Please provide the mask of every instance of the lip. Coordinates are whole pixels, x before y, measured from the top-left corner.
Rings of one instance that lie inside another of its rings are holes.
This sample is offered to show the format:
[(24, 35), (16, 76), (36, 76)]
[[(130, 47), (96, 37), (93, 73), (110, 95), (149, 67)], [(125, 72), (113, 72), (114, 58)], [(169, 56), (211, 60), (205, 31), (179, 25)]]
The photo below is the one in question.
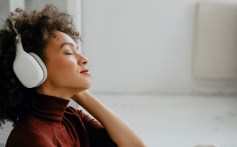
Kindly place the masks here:
[(89, 74), (89, 69), (85, 69), (80, 72), (80, 73), (84, 74), (88, 74), (89, 76), (90, 72)]

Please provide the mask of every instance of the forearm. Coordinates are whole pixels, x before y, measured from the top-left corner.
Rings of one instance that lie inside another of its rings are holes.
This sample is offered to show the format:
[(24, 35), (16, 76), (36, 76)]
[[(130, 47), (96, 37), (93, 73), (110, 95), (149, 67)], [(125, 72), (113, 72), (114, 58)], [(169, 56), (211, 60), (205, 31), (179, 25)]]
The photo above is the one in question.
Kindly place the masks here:
[(84, 108), (91, 114), (103, 125), (110, 136), (119, 147), (142, 147), (146, 146), (144, 144), (137, 134), (125, 123), (122, 119), (103, 104), (92, 95), (88, 92), (82, 92), (75, 95), (74, 94), (73, 99)]

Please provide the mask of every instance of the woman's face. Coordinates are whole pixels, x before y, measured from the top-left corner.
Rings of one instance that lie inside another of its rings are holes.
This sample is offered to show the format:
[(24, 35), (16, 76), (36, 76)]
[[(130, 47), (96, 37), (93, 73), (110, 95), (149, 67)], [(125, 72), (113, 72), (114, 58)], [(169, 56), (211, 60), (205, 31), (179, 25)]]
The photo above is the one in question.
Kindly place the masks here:
[(49, 39), (45, 50), (46, 56), (46, 66), (48, 74), (46, 81), (38, 88), (41, 90), (41, 93), (50, 94), (50, 92), (54, 92), (54, 94), (62, 96), (67, 94), (71, 94), (85, 90), (89, 88), (91, 83), (90, 82), (90, 76), (88, 68), (86, 67), (88, 62), (87, 58), (81, 55), (79, 52), (78, 46), (72, 38), (66, 34), (62, 32), (56, 31), (53, 37)]

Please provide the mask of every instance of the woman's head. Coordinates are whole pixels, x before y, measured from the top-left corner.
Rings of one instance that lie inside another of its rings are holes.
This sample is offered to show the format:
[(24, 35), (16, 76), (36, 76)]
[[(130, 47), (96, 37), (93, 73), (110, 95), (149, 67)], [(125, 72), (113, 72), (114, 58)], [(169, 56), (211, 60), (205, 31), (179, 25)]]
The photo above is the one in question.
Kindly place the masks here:
[[(77, 46), (76, 45), (77, 40), (81, 38), (76, 30), (73, 23), (72, 17), (65, 13), (60, 11), (55, 7), (51, 5), (47, 5), (42, 11), (27, 12), (18, 8), (7, 18), (3, 27), (0, 31), (0, 124), (5, 120), (9, 120), (15, 122), (21, 116), (27, 113), (33, 102), (31, 95), (36, 91), (43, 93), (48, 91), (46, 89), (52, 88), (49, 90), (67, 89), (71, 92), (75, 92), (81, 89), (89, 88), (89, 83), (88, 78), (76, 77), (75, 70), (79, 70), (80, 71), (86, 68), (87, 60), (86, 58), (76, 52), (70, 57), (59, 53), (64, 50), (69, 50), (76, 51)], [(30, 89), (26, 88), (22, 85), (14, 74), (12, 66), (16, 53), (16, 42), (15, 38), (17, 34), (13, 28), (13, 21), (15, 28), (21, 36), (22, 43), (23, 47), (26, 52), (32, 52), (38, 55), (44, 62), (48, 71), (48, 76), (45, 82), (40, 86), (35, 89)], [(74, 83), (79, 81), (79, 79), (87, 83), (83, 87)], [(71, 45), (67, 44), (62, 46), (62, 43), (70, 43)], [(77, 78), (75, 79), (73, 84), (73, 78)], [(73, 85), (69, 85), (71, 81)], [(79, 65), (76, 67), (76, 62)], [(60, 78), (63, 81), (59, 81)], [(83, 64), (80, 63), (81, 60)]]
[(60, 31), (56, 31), (53, 36), (49, 39), (45, 48), (45, 53), (47, 60), (46, 66), (48, 74), (46, 81), (41, 85), (37, 89), (38, 92), (43, 94), (52, 95), (64, 98), (68, 98), (78, 92), (90, 88), (90, 76), (88, 70), (86, 66), (88, 62), (87, 58), (86, 58), (79, 53), (79, 49), (80, 50), (74, 40), (68, 35)]

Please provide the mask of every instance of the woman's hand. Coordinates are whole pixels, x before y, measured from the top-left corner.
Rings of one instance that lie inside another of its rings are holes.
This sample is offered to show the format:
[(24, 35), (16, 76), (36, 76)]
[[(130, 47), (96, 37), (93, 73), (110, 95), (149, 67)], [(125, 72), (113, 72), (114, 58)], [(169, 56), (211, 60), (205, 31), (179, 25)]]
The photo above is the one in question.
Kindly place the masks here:
[(84, 90), (84, 91), (78, 93), (72, 96), (71, 98), (75, 101), (80, 105), (82, 105), (81, 102), (82, 104), (82, 100), (83, 102), (86, 98), (87, 97), (90, 95), (91, 95), (88, 90)]

